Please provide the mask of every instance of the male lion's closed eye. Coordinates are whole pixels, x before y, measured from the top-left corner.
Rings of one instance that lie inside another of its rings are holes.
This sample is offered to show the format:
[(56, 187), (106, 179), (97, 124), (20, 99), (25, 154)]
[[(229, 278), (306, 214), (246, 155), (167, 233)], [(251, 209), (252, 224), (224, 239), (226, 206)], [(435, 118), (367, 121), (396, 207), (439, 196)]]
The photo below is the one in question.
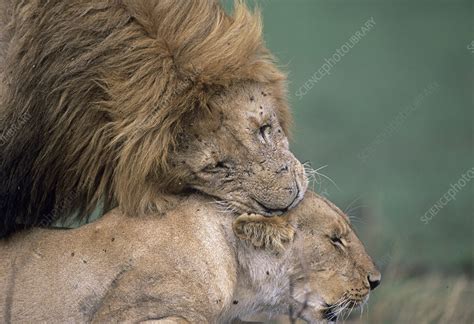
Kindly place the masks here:
[(266, 124), (259, 128), (259, 132), (262, 139), (266, 141), (268, 140), (268, 137), (271, 130), (271, 125), (267, 124)]
[(233, 224), (233, 229), (236, 236), (242, 240), (248, 240), (253, 246), (274, 251), (279, 251), (283, 250), (285, 244), (293, 240), (295, 230), (286, 217), (266, 217), (256, 214), (243, 214), (236, 219)]

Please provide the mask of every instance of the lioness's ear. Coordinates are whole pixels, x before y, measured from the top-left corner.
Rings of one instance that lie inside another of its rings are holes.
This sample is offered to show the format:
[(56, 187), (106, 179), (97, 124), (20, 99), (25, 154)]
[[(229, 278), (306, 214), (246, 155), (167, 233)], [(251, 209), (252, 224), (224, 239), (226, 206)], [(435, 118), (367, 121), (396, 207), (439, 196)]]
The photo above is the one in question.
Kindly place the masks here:
[(284, 249), (284, 244), (292, 241), (295, 232), (293, 227), (288, 221), (287, 217), (266, 217), (255, 214), (243, 214), (236, 219), (233, 224), (233, 229), (236, 236), (243, 240), (247, 240), (255, 247), (267, 249), (275, 251), (280, 251)]

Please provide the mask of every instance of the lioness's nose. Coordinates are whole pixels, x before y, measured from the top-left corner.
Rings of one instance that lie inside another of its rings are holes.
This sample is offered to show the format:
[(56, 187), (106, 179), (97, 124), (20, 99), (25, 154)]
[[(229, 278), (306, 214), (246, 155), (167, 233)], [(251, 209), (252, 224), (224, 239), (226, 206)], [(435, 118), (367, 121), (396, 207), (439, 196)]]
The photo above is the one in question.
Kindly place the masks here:
[(369, 273), (368, 277), (367, 278), (369, 283), (370, 289), (371, 290), (373, 290), (380, 284), (381, 280), (381, 276), (380, 272), (375, 272), (377, 273)]

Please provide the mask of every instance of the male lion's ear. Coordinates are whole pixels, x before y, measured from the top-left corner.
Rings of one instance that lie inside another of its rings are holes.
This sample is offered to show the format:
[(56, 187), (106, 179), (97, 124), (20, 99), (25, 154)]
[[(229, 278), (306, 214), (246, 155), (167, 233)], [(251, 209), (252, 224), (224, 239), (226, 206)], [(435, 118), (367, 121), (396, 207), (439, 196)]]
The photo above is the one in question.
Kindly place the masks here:
[(295, 231), (292, 225), (288, 221), (288, 217), (266, 217), (256, 214), (243, 214), (236, 219), (233, 224), (233, 229), (236, 236), (243, 240), (249, 241), (255, 247), (267, 249), (274, 251), (280, 251), (284, 249), (284, 244), (292, 241)]

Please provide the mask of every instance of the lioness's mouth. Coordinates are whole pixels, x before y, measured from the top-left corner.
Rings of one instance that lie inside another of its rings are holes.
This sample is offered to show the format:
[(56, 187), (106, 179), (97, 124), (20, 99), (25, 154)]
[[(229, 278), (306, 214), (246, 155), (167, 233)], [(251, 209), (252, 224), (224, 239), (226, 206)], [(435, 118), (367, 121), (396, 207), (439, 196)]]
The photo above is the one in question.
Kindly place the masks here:
[(331, 306), (327, 308), (322, 311), (322, 317), (324, 320), (331, 321), (336, 321), (338, 316), (338, 315), (336, 312), (336, 308), (335, 308)]
[(327, 321), (336, 322), (339, 317), (343, 314), (348, 317), (353, 310), (357, 308), (361, 305), (361, 303), (353, 300), (346, 300), (343, 302), (341, 302), (337, 304), (332, 305), (326, 304), (325, 308), (321, 311), (322, 318)]

